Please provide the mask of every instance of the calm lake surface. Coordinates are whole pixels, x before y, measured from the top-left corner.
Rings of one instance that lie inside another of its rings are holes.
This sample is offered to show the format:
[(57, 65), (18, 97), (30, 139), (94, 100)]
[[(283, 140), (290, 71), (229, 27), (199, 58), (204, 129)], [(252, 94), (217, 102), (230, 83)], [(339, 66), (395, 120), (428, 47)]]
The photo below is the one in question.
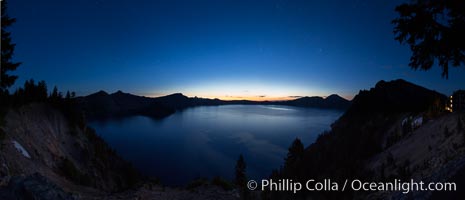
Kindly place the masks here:
[(147, 175), (157, 177), (166, 185), (185, 185), (195, 178), (221, 176), (231, 180), (234, 175), (234, 167), (239, 154), (243, 154), (247, 164), (247, 173), (249, 178), (257, 179), (268, 177), (273, 169), (279, 168), (282, 164), (287, 153), (287, 149), (296, 137), (300, 138), (306, 147), (313, 142), (323, 130), (329, 130), (330, 124), (342, 115), (342, 111), (304, 108), (288, 106), (254, 105), (225, 105), (221, 106), (204, 106), (185, 109), (160, 120), (156, 120), (142, 116), (138, 116), (90, 123), (91, 127), (95, 128), (98, 134), (106, 140), (122, 157), (131, 162), (140, 170)]

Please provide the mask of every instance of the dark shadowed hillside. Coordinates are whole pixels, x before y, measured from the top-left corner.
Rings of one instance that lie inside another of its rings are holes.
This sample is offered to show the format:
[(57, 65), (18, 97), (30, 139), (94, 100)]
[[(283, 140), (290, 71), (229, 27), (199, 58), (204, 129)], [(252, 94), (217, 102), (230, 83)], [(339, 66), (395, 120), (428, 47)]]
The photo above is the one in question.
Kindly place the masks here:
[[(375, 87), (367, 91), (361, 91), (353, 100), (352, 104), (345, 114), (333, 124), (331, 130), (319, 136), (316, 142), (308, 147), (298, 161), (291, 166), (285, 166), (271, 177), (278, 178), (293, 178), (299, 180), (317, 179), (321, 180), (329, 178), (333, 180), (342, 182), (346, 179), (356, 179), (380, 181), (390, 178), (409, 178), (416, 174), (410, 171), (424, 167), (423, 163), (442, 158), (449, 154), (441, 153), (433, 154), (429, 152), (420, 152), (415, 156), (427, 155), (435, 157), (422, 156), (423, 160), (414, 163), (414, 158), (406, 159), (413, 151), (400, 148), (417, 145), (408, 139), (415, 136), (417, 141), (425, 134), (439, 134), (435, 140), (431, 140), (429, 150), (433, 149), (434, 144), (438, 146), (438, 152), (445, 152), (449, 145), (442, 144), (448, 142), (447, 137), (457, 137), (457, 146), (463, 146), (462, 136), (455, 129), (449, 128), (450, 135), (441, 140), (443, 131), (440, 127), (450, 118), (455, 123), (456, 117), (443, 112), (446, 96), (402, 80), (389, 81), (391, 82), (379, 81)], [(311, 196), (317, 199), (350, 199), (355, 198), (372, 199), (368, 193), (347, 191), (343, 192), (325, 192), (300, 194), (302, 198)], [(442, 170), (452, 159), (447, 160), (434, 167), (425, 167), (422, 178), (430, 178), (436, 172)], [(403, 122), (411, 118), (422, 118), (422, 123), (417, 127), (407, 127)], [(273, 199), (285, 199), (292, 196), (285, 193), (272, 193)], [(463, 152), (454, 154), (455, 158), (463, 157)], [(388, 158), (393, 160), (386, 163), (386, 155), (395, 155)], [(429, 126), (438, 128), (421, 128)], [(397, 152), (399, 154), (389, 153), (390, 151)], [(388, 198), (383, 195), (381, 199)], [(424, 144), (420, 141), (418, 145)], [(419, 147), (413, 149), (423, 149)], [(381, 160), (380, 155), (384, 155)]]
[(0, 199), (73, 199), (71, 194), (104, 195), (108, 192), (114, 192), (123, 190), (133, 187), (142, 179), (138, 172), (127, 162), (120, 157), (90, 128), (83, 124), (71, 122), (67, 116), (49, 104), (43, 103), (33, 103), (14, 109), (10, 109), (4, 118), (4, 123), (0, 128), (5, 134), (4, 138), (0, 141), (0, 176)]
[[(193, 185), (188, 189), (165, 187), (153, 181), (143, 177), (127, 162), (120, 157), (90, 128), (84, 124), (72, 122), (68, 116), (48, 103), (32, 103), (9, 110), (5, 115), (1, 115), (0, 131), (2, 137), (0, 141), (0, 199), (29, 199), (64, 200), (91, 199), (147, 199), (162, 200), (169, 199), (180, 200), (184, 199), (201, 200), (234, 200), (239, 199), (237, 192), (230, 189), (225, 189), (225, 182), (208, 181), (201, 184)], [(121, 95), (117, 93), (113, 95)], [(155, 157), (151, 159), (159, 159)]]
[(361, 91), (354, 99), (352, 105), (348, 110), (346, 115), (350, 116), (350, 115), (359, 113), (372, 112), (374, 113), (379, 112), (392, 112), (390, 113), (410, 111), (408, 112), (417, 112), (424, 111), (435, 106), (439, 106), (442, 108), (445, 104), (446, 97), (442, 94), (408, 82), (401, 79), (388, 82), (383, 81), (379, 81), (376, 86), (368, 91)]

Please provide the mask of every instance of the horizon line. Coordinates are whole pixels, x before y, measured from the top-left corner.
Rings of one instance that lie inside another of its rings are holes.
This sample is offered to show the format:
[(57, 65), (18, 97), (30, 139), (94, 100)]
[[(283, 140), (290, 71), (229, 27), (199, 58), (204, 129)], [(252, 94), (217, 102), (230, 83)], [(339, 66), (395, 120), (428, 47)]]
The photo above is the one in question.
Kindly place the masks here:
[(336, 95), (349, 101), (350, 101), (355, 97), (353, 96), (348, 97), (344, 95), (336, 94), (338, 93), (333, 93), (329, 95), (321, 95), (323, 96), (315, 95), (310, 96), (308, 95), (303, 95), (281, 96), (255, 95), (247, 96), (226, 95), (218, 96), (214, 96), (204, 95), (206, 96), (186, 94), (181, 92), (165, 93), (158, 94), (148, 93), (137, 93), (126, 92), (121, 90), (117, 90), (114, 92), (108, 92), (104, 90), (98, 90), (98, 91), (84, 95), (79, 96), (84, 97), (90, 95), (95, 94), (102, 91), (108, 94), (113, 94), (119, 92), (130, 94), (138, 96), (152, 98), (156, 98), (163, 97), (176, 94), (181, 94), (187, 97), (192, 98), (215, 99), (226, 101), (252, 101), (261, 102), (286, 101), (293, 100), (306, 97), (320, 97), (325, 99), (332, 95)]

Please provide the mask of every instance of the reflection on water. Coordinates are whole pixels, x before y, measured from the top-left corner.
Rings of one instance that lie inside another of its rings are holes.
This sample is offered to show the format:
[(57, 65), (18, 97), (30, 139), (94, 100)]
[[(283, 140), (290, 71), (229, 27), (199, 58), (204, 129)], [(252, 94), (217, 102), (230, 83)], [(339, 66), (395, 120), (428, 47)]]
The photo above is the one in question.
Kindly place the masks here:
[(154, 120), (147, 117), (137, 116), (100, 122), (92, 122), (91, 125), (118, 153), (131, 162), (144, 173), (151, 176), (160, 178), (163, 183), (169, 185), (181, 185), (187, 183), (194, 178), (220, 176), (229, 179), (233, 178), (235, 162), (239, 154), (243, 154), (247, 163), (247, 173), (250, 178), (260, 178), (267, 177), (273, 169), (279, 168), (287, 152), (287, 148), (296, 137), (300, 138), (305, 145), (311, 144), (322, 131), (329, 129), (329, 125), (337, 119), (342, 113), (339, 111), (303, 108), (286, 106), (236, 105), (226, 105), (224, 106), (206, 106), (190, 108), (176, 113), (161, 120)]

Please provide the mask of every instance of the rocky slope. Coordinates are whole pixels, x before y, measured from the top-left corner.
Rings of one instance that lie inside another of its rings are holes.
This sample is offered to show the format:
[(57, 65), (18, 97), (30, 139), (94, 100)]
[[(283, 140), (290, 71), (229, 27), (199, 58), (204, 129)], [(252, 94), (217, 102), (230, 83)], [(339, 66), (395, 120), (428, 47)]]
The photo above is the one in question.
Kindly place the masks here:
[(0, 199), (238, 199), (235, 191), (227, 191), (210, 186), (188, 190), (167, 188), (157, 185), (153, 185), (150, 181), (142, 179), (140, 175), (126, 162), (122, 159), (100, 138), (89, 128), (82, 124), (71, 122), (63, 113), (46, 103), (34, 103), (9, 110), (2, 121), (0, 128), (4, 135), (0, 143)]
[[(383, 151), (377, 154), (367, 161), (366, 166), (366, 170), (372, 172), (373, 179), (384, 180), (392, 180), (395, 178), (420, 180), (426, 182), (440, 182), (451, 181), (454, 176), (461, 170), (465, 169), (465, 115), (462, 113), (448, 113), (426, 121), (419, 126), (410, 131), (402, 131), (402, 120), (397, 121), (390, 129), (386, 131), (386, 137)], [(399, 199), (406, 198), (406, 196), (400, 192), (377, 192), (372, 194), (367, 194), (366, 198)], [(431, 198), (433, 192), (423, 191), (414, 191), (409, 194), (411, 198), (418, 199), (426, 199)], [(448, 199), (456, 199), (462, 195), (465, 188), (459, 184), (458, 192), (452, 192)], [(390, 138), (396, 138), (394, 141)], [(408, 117), (404, 115), (404, 119)]]
[(62, 113), (45, 103), (31, 104), (15, 109), (11, 109), (4, 117), (5, 122), (2, 130), (6, 134), (1, 143), (0, 161), (1, 167), (0, 171), (4, 185), (13, 177), (20, 176), (27, 177), (34, 174), (40, 174), (69, 192), (74, 191), (83, 191), (92, 193), (99, 191), (118, 191), (129, 187), (137, 182), (139, 176), (129, 164), (116, 155), (114, 151), (107, 146), (104, 141), (95, 134), (92, 129), (68, 122), (67, 118)]
[[(354, 99), (348, 110), (331, 126), (331, 130), (319, 136), (316, 142), (308, 147), (298, 161), (289, 167), (285, 167), (273, 176), (277, 178), (292, 178), (302, 181), (313, 179), (322, 180), (329, 179), (343, 183), (347, 179), (358, 179), (377, 182), (398, 179), (407, 180), (412, 179), (438, 181), (450, 180), (464, 169), (463, 160), (465, 160), (465, 133), (462, 127), (465, 122), (465, 115), (444, 112), (445, 96), (438, 93), (402, 80), (389, 81), (391, 82), (380, 81), (375, 87), (365, 91), (361, 91)], [(372, 193), (347, 191), (345, 192), (317, 192), (300, 194), (299, 198), (328, 199), (407, 199), (415, 196), (421, 199), (433, 198), (434, 194), (426, 192), (413, 192), (408, 195), (400, 194), (400, 192), (376, 192)], [(297, 197), (293, 195), (272, 192), (274, 199), (284, 199)], [(447, 193), (454, 195), (461, 193)]]

